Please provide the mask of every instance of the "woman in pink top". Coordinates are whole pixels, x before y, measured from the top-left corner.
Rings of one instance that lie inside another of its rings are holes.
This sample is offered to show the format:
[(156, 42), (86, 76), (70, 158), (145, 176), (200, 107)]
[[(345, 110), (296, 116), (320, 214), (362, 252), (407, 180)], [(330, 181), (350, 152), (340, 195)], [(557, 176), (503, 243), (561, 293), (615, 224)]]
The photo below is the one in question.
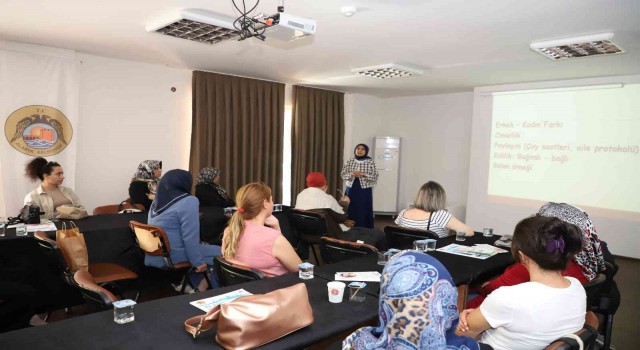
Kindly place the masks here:
[(278, 220), (272, 214), (273, 205), (271, 189), (265, 183), (250, 183), (240, 188), (236, 196), (237, 210), (230, 219), (229, 226), (225, 229), (222, 244), (222, 250), (224, 258), (232, 263), (249, 267), (260, 271), (269, 277), (277, 276), (298, 270), (298, 265), (302, 262), (287, 239), (281, 234)]

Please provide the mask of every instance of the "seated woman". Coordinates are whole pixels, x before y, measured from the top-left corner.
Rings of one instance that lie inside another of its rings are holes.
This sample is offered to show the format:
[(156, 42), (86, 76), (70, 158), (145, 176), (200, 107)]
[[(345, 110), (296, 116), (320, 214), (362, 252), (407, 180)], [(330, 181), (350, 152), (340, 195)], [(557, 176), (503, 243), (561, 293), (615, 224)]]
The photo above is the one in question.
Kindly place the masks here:
[(40, 211), (44, 212), (43, 217), (48, 219), (52, 219), (56, 217), (56, 209), (63, 205), (68, 205), (77, 207), (84, 210), (85, 209), (80, 200), (73, 190), (62, 185), (65, 178), (62, 167), (56, 162), (50, 162), (40, 156), (27, 163), (25, 170), (26, 176), (34, 182), (39, 179), (42, 183), (34, 190), (25, 196), (24, 205), (29, 205), (34, 204), (40, 207)]
[(328, 187), (327, 185), (326, 178), (322, 172), (312, 172), (307, 175), (306, 180), (307, 188), (302, 191), (297, 195), (295, 208), (305, 210), (319, 212), (324, 215), (327, 226), (327, 236), (349, 241), (354, 242), (361, 240), (368, 244), (376, 246), (379, 250), (386, 250), (386, 239), (384, 233), (374, 229), (358, 227), (349, 228), (343, 224), (349, 219), (346, 210), (348, 209), (350, 200), (348, 196), (343, 196), (339, 202), (332, 196), (326, 193)]
[(131, 181), (129, 188), (129, 195), (131, 200), (131, 204), (141, 204), (145, 207), (145, 211), (149, 211), (152, 202), (155, 198), (159, 180), (162, 174), (162, 161), (152, 160), (146, 160), (139, 164), (138, 168)]
[[(188, 262), (199, 272), (205, 271), (208, 265), (212, 267), (214, 256), (221, 256), (221, 250), (219, 246), (205, 244), (200, 242), (199, 215), (199, 204), (197, 199), (190, 194), (193, 180), (191, 174), (184, 170), (175, 169), (168, 172), (162, 179), (159, 184), (156, 197), (150, 209), (148, 216), (148, 223), (162, 228), (167, 234), (171, 247), (171, 258), (174, 263)], [(166, 266), (164, 260), (161, 256), (155, 256), (145, 255), (145, 265), (153, 267), (162, 268)], [(202, 279), (199, 283), (198, 290), (203, 291), (207, 289), (206, 280)], [(215, 287), (216, 277), (211, 279)]]
[(580, 330), (585, 322), (586, 304), (586, 293), (580, 282), (574, 278), (562, 276), (561, 272), (566, 268), (567, 264), (581, 249), (582, 242), (580, 229), (574, 225), (565, 223), (559, 219), (537, 216), (522, 220), (515, 227), (512, 246), (512, 253), (516, 262), (521, 263), (529, 271), (530, 281), (518, 285), (501, 287), (489, 295), (479, 308), (465, 310), (461, 313), (457, 334), (476, 337), (482, 342), (492, 346), (496, 350), (542, 349), (560, 337)]
[(464, 231), (468, 237), (474, 235), (473, 229), (461, 222), (445, 210), (446, 206), (446, 194), (443, 187), (434, 181), (430, 181), (421, 186), (414, 202), (414, 208), (402, 210), (394, 222), (402, 227), (432, 231), (442, 238), (448, 236), (450, 231), (455, 232)]
[(379, 326), (360, 328), (345, 339), (343, 343), (343, 349), (459, 349), (476, 350), (480, 348), (478, 342), (471, 338), (456, 335), (455, 330), (458, 323), (457, 290), (449, 273), (440, 262), (433, 257), (416, 251), (406, 251), (393, 257), (384, 268), (381, 278), (379, 308)]
[(271, 189), (265, 183), (250, 183), (240, 188), (236, 196), (236, 201), (238, 209), (232, 216), (229, 222), (229, 226), (225, 229), (222, 244), (223, 257), (232, 263), (241, 265), (259, 270), (269, 277), (277, 276), (297, 271), (301, 260), (287, 239), (281, 234), (278, 220), (272, 214), (273, 205)]
[[(583, 245), (582, 249), (573, 259), (568, 262), (566, 269), (561, 272), (563, 276), (573, 277), (584, 284), (594, 279), (599, 272), (605, 270), (604, 259), (600, 242), (594, 227), (590, 219), (586, 213), (577, 208), (565, 203), (555, 203), (549, 202), (541, 207), (537, 215), (547, 217), (555, 217), (567, 223), (573, 224), (579, 227), (582, 233)], [(528, 282), (530, 278), (527, 270), (522, 264), (516, 263), (505, 270), (502, 275), (494, 280), (487, 283), (477, 290), (479, 295), (469, 301), (468, 306), (471, 308), (477, 308), (489, 294), (501, 286), (509, 286), (518, 284)]]
[(199, 200), (202, 207), (210, 207), (212, 206), (225, 208), (230, 207), (235, 207), (235, 203), (232, 199), (229, 194), (220, 184), (220, 176), (221, 172), (219, 169), (211, 167), (208, 167), (201, 169), (195, 189), (195, 195)]

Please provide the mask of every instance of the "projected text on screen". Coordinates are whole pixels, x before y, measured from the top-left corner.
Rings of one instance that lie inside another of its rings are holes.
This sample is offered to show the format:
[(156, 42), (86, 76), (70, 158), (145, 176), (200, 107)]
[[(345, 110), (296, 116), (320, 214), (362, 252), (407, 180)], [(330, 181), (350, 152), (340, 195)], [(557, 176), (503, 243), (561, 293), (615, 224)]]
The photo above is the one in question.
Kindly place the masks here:
[(637, 179), (640, 172), (640, 83), (617, 88), (572, 90), (562, 89), (541, 92), (498, 94), (493, 97), (493, 104), (488, 195), (532, 200), (565, 202), (581, 205), (636, 213), (640, 213), (640, 186)]

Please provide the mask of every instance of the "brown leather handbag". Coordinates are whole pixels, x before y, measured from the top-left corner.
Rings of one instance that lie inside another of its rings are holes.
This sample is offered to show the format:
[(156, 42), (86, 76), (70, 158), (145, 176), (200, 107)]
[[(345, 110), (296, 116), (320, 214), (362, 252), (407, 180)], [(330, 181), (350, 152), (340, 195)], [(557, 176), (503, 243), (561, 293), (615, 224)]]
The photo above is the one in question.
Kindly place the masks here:
[(214, 307), (205, 315), (193, 317), (186, 320), (184, 324), (185, 330), (195, 338), (202, 332), (210, 329), (217, 325), (216, 341), (226, 349), (252, 349), (275, 340), (313, 323), (313, 313), (309, 301), (306, 285), (302, 282), (292, 286), (261, 295), (253, 295), (238, 298), (228, 303)]

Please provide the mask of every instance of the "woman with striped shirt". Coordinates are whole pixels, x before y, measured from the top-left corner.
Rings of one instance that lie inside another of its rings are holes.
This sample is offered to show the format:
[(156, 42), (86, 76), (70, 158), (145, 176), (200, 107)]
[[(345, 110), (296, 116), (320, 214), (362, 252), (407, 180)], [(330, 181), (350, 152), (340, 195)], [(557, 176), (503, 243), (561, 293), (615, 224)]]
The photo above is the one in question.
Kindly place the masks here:
[(445, 210), (446, 204), (446, 195), (443, 187), (439, 184), (433, 181), (429, 181), (421, 187), (414, 202), (414, 208), (402, 210), (394, 222), (402, 227), (433, 231), (441, 238), (449, 235), (449, 231), (455, 232), (460, 231), (464, 231), (467, 236), (473, 236), (475, 232), (471, 228), (457, 219), (451, 214)]

